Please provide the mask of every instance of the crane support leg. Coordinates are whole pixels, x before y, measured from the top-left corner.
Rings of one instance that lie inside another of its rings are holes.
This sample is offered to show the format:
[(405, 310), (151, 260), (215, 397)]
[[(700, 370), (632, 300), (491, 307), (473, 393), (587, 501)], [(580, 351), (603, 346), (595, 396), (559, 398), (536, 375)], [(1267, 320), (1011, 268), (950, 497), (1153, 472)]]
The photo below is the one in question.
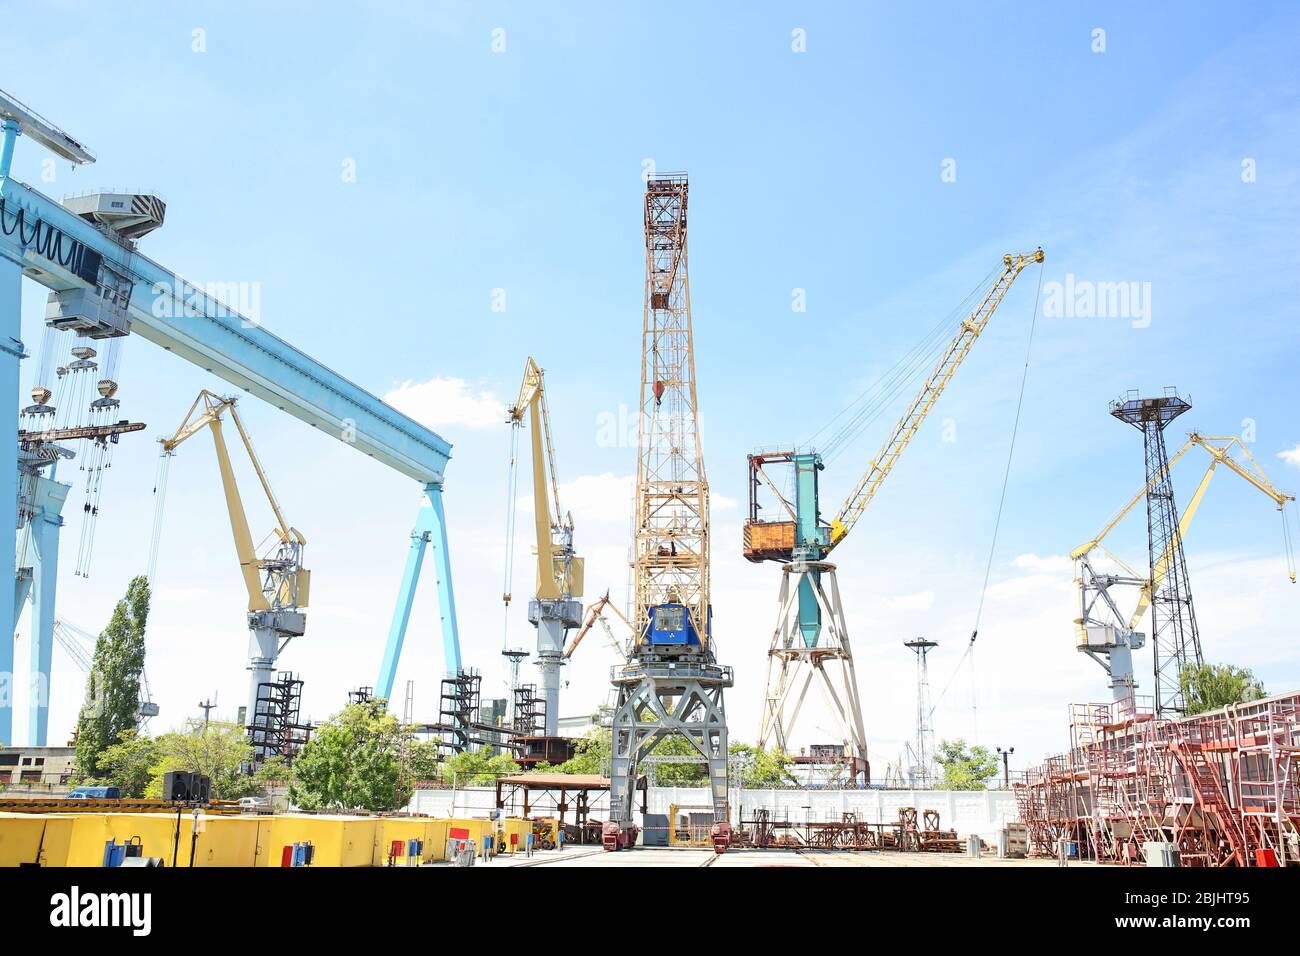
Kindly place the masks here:
[(55, 607), (60, 530), (63, 524), (61, 510), (71, 487), (41, 476), (37, 479), (35, 493), (36, 507), (31, 520), (33, 561), (31, 635), (32, 645), (30, 667), (28, 738), (33, 746), (47, 746), (51, 670), (54, 635)]
[(445, 516), (442, 501), (442, 486), (440, 482), (432, 482), (425, 486), (426, 504), (421, 507), (410, 541), (410, 547), (375, 691), (376, 697), (390, 698), (427, 544), (433, 544), (444, 653), (444, 664), (447, 671), (458, 674), (462, 669)]
[[(19, 410), (19, 363), (24, 350), (21, 341), (21, 269), (12, 261), (0, 261), (0, 420), (16, 423)], [(0, 744), (13, 745), (14, 661), (14, 640), (11, 632), (0, 637)], [(0, 469), (0, 527), (6, 527), (12, 535), (17, 523), (17, 500), (18, 488), (17, 469), (11, 465)], [(15, 541), (11, 537), (9, 545), (0, 549), (5, 555), (4, 571), (0, 588), (0, 621), (14, 621), (17, 611), (15, 590), (6, 582), (15, 581), (16, 569)], [(5, 168), (0, 173), (7, 176), (8, 157), (12, 154), (12, 139), (17, 130), (6, 123), (4, 133)]]

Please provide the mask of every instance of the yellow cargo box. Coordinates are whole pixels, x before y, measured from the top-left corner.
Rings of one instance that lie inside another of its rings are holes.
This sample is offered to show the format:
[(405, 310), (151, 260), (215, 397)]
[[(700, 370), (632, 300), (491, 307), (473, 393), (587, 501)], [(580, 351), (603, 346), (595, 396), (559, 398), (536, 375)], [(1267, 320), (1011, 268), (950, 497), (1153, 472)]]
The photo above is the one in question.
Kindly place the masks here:
[(481, 855), (484, 845), (484, 838), (494, 836), (495, 832), (494, 821), (486, 818), (452, 818), (448, 821), (448, 839), (460, 838), (474, 840), (476, 852)]
[(406, 855), (409, 840), (420, 840), (423, 844), (418, 863), (423, 863), (444, 860), (449, 821), (426, 817), (394, 817), (380, 819), (376, 828), (376, 839), (372, 861), (373, 866), (387, 866), (395, 843), (402, 843), (401, 851), (394, 856), (395, 865), (415, 865), (417, 861), (408, 859)]
[(373, 865), (376, 832), (383, 821), (379, 818), (336, 815), (303, 815), (289, 814), (261, 818), (271, 821), (262, 838), (257, 866), (281, 867), (285, 847), (296, 843), (309, 842), (315, 847), (313, 865), (317, 867), (367, 867)]
[(0, 813), (0, 867), (15, 867), (29, 863), (58, 867), (66, 866), (73, 829), (73, 818), (48, 814)]
[(102, 866), (105, 845), (112, 839), (120, 844), (138, 839), (142, 846), (141, 856), (162, 858), (165, 866), (228, 867), (250, 867), (256, 865), (258, 842), (258, 817), (249, 817), (200, 814), (196, 821), (192, 813), (173, 814), (169, 813), (83, 813), (66, 815), (74, 823), (66, 866)]
[(501, 830), (501, 842), (500, 851), (509, 853), (522, 852), (526, 851), (527, 837), (533, 830), (532, 821), (524, 818), (509, 817), (502, 821)]

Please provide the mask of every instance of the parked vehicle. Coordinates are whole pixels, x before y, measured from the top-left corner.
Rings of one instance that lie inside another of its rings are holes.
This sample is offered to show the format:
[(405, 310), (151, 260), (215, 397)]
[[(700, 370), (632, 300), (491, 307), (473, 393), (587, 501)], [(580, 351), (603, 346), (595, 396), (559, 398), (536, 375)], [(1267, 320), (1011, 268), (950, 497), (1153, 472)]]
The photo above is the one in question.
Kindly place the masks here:
[(273, 806), (270, 798), (255, 796), (246, 796), (239, 799), (240, 812), (247, 813), (269, 814), (273, 812)]
[(68, 799), (121, 799), (121, 792), (118, 786), (80, 786), (71, 791), (67, 796)]

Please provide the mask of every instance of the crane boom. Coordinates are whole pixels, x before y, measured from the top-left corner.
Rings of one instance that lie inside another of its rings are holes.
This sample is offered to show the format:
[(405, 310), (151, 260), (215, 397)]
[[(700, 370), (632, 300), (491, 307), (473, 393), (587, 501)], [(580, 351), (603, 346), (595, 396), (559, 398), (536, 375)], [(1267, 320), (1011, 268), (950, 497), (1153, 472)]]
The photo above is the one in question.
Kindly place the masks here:
[[(1284, 507), (1295, 498), (1273, 486), (1239, 436), (1204, 436), (1192, 431), (1183, 447), (1168, 460), (1168, 468), (1153, 475), (1151, 481), (1132, 496), (1093, 538), (1071, 551), (1071, 558), (1077, 564), (1080, 616), (1075, 619), (1077, 648), (1097, 660), (1110, 674), (1116, 701), (1132, 696), (1134, 688), (1131, 652), (1144, 646), (1145, 635), (1136, 631), (1167, 575), (1173, 558), (1173, 540), (1154, 562), (1146, 577), (1136, 572), (1108, 550), (1103, 540), (1144, 498), (1155, 485), (1165, 480), (1168, 470), (1193, 447), (1202, 447), (1210, 456), (1210, 462), (1178, 520), (1178, 541), (1184, 538), (1200, 506), (1216, 469), (1222, 464), (1272, 500), (1283, 517), (1288, 576), (1294, 584), (1297, 578)], [(1125, 617), (1110, 589), (1117, 585), (1138, 587), (1139, 597), (1131, 614)], [(1090, 554), (1097, 549), (1105, 552), (1125, 571), (1121, 575), (1093, 568)], [(1249, 463), (1239, 462), (1229, 453), (1236, 447)]]
[(170, 456), (183, 443), (206, 427), (212, 432), (233, 537), (248, 596), (249, 612), (272, 610), (272, 599), (280, 607), (303, 607), (307, 605), (309, 572), (299, 566), (291, 572), (294, 581), (276, 580), (268, 593), (261, 575), (279, 562), (277, 558), (263, 559), (258, 557), (222, 429), (222, 416), (229, 412), (267, 500), (276, 518), (275, 534), (281, 547), (289, 547), (300, 555), (306, 540), (298, 530), (288, 525), (237, 411), (235, 399), (222, 397), (204, 389), (192, 404), (181, 425), (173, 435), (160, 441), (163, 453)]
[(834, 548), (849, 532), (861, 516), (944, 390), (1013, 283), (1025, 266), (1032, 262), (1041, 263), (1045, 256), (1039, 247), (1035, 252), (1025, 255), (1004, 255), (1004, 268), (975, 309), (963, 322), (933, 371), (912, 401), (832, 522), (828, 551)]
[[(1274, 501), (1279, 511), (1283, 511), (1287, 501), (1295, 501), (1294, 497), (1278, 490), (1259, 469), (1258, 464), (1237, 436), (1203, 437), (1194, 432), (1189, 435), (1187, 446), (1196, 445), (1205, 449), (1211, 456), (1211, 461), (1195, 492), (1185, 508), (1179, 522), (1179, 538), (1184, 537), (1198, 509), (1218, 465), (1223, 464)], [(1129, 628), (1135, 630), (1150, 605), (1152, 594), (1158, 591), (1168, 571), (1172, 559), (1171, 548), (1166, 549), (1151, 570), (1151, 579), (1142, 587), (1139, 600), (1129, 621)], [(1238, 463), (1228, 453), (1235, 444), (1251, 463), (1253, 470)], [(1288, 573), (1292, 582), (1296, 582), (1296, 572), (1292, 555), (1287, 553)], [(1210, 444), (1223, 441), (1222, 445)]]
[[(248, 730), (254, 745), (255, 762), (279, 752), (266, 744), (270, 715), (258, 706), (260, 687), (273, 681), (276, 660), (288, 641), (305, 633), (306, 621), (302, 610), (309, 602), (310, 572), (301, 565), (306, 537), (287, 523), (237, 411), (236, 400), (201, 390), (174, 435), (160, 440), (165, 463), (181, 444), (208, 427), (213, 437), (232, 532), (248, 598), (249, 648)], [(223, 417), (229, 412), (276, 520), (274, 549), (264, 557), (258, 556), (222, 429)], [(160, 496), (155, 523), (155, 537), (159, 532), (163, 500)]]
[[(573, 522), (570, 514), (562, 515), (543, 371), (531, 356), (526, 361), (518, 401), (510, 408), (508, 422), (514, 430), (521, 428), (526, 414), (530, 421), (533, 475), (533, 494), (537, 561), (535, 597), (529, 602), (528, 617), (537, 629), (537, 652), (546, 707), (545, 736), (558, 735), (559, 669), (563, 662), (566, 631), (581, 624), (583, 579), (583, 559), (575, 555), (573, 544)], [(507, 583), (513, 561), (513, 510), (516, 504), (512, 492), (507, 527)], [(515, 457), (512, 452), (508, 486), (514, 488)], [(510, 597), (508, 582), (503, 597), (508, 608)]]
[(561, 509), (553, 441), (544, 382), (544, 372), (530, 356), (526, 362), (519, 397), (509, 411), (509, 423), (514, 427), (522, 427), (524, 416), (529, 416), (532, 451), (534, 514), (536, 534), (537, 562), (536, 596), (545, 600), (566, 600), (580, 595), (582, 590), (582, 559), (574, 557), (572, 549), (573, 518)]

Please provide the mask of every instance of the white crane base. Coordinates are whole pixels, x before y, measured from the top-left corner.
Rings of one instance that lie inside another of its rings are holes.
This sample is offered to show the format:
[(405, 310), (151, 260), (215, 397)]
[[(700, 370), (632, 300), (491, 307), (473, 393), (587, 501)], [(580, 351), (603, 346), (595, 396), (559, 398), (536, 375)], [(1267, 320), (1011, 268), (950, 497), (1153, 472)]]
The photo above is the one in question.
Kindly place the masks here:
[[(804, 562), (785, 566), (778, 601), (778, 618), (769, 650), (767, 690), (757, 743), (764, 750), (774, 745), (786, 752), (810, 686), (816, 681), (839, 726), (844, 752), (854, 775), (867, 767), (867, 747), (850, 644), (833, 564)], [(805, 646), (798, 624), (798, 600), (800, 585), (807, 576), (822, 614), (822, 629), (817, 646)]]

